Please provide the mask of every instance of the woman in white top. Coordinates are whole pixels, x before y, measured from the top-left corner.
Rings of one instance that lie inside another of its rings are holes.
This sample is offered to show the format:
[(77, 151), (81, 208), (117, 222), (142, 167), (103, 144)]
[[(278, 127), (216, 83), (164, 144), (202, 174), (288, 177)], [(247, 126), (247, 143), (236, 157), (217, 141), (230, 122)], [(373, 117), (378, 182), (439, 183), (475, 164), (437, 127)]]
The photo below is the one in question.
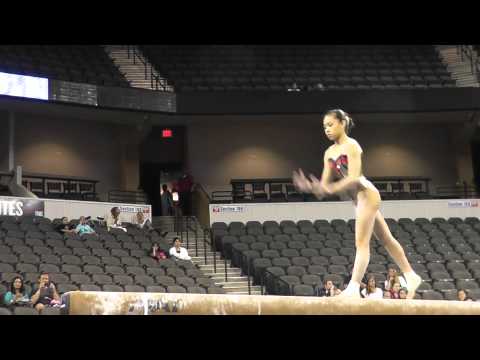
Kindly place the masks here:
[(183, 260), (191, 260), (191, 258), (188, 254), (188, 252), (186, 248), (181, 247), (181, 241), (178, 237), (174, 237), (174, 245), (169, 251), (170, 256), (173, 257)]
[(374, 276), (370, 276), (367, 281), (367, 285), (361, 292), (362, 297), (366, 298), (377, 299), (382, 299), (383, 297), (383, 292), (381, 288), (376, 287), (376, 281)]

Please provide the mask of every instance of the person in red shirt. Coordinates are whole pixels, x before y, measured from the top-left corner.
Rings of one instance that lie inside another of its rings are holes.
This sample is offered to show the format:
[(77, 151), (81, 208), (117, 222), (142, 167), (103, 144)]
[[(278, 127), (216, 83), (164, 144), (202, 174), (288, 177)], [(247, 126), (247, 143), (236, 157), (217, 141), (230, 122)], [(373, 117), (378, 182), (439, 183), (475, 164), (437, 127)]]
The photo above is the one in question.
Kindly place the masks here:
[(184, 215), (188, 216), (191, 215), (191, 209), (192, 197), (191, 193), (193, 186), (193, 177), (186, 172), (178, 181), (177, 185), (177, 189), (179, 193), (180, 206)]

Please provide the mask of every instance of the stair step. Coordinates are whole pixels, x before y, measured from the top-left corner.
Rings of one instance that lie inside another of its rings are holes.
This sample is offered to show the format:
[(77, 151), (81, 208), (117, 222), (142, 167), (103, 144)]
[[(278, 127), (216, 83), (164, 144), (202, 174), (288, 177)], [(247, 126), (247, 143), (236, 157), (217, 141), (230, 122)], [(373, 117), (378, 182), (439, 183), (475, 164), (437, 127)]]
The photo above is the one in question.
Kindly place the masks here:
[(224, 279), (225, 277), (220, 274), (218, 275), (216, 275), (210, 276), (210, 278), (219, 284), (225, 283), (225, 284), (241, 282), (243, 283), (247, 283), (248, 281), (248, 277), (244, 276), (232, 276), (228, 275), (227, 277), (227, 281), (226, 283)]

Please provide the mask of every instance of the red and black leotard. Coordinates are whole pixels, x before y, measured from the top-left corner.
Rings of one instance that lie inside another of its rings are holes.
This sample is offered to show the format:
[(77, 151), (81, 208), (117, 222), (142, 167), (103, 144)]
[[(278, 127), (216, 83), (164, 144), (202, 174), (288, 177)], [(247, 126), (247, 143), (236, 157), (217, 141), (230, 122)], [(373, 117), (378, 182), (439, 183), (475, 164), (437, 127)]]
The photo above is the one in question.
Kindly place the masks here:
[(331, 158), (329, 160), (330, 168), (335, 169), (337, 174), (338, 175), (342, 177), (347, 177), (348, 175), (348, 159), (347, 155), (342, 154), (335, 160)]

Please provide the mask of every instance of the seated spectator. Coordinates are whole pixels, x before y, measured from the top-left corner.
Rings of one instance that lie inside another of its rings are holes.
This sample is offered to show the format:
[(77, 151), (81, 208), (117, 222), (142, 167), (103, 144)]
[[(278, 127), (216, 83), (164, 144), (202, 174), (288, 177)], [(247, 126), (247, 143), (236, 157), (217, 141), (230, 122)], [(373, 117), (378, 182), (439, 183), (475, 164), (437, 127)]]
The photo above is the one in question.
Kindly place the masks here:
[(400, 283), (398, 282), (396, 282), (390, 289), (391, 298), (394, 299), (400, 299), (400, 293), (399, 295), (400, 290), (402, 287)]
[(458, 301), (473, 301), (469, 296), (468, 298), (466, 291), (464, 289), (460, 289), (459, 291), (458, 289), (457, 295)]
[(155, 243), (152, 248), (151, 256), (158, 261), (163, 260), (161, 259), (166, 259), (167, 257), (164, 251), (163, 251), (159, 248), (157, 243)]
[(120, 229), (126, 232), (128, 232), (126, 228), (122, 226), (122, 221), (121, 223), (120, 216), (121, 212), (119, 208), (117, 207), (113, 207), (110, 212), (105, 217), (106, 225), (109, 232), (111, 228), (113, 228)]
[(177, 237), (175, 237), (173, 243), (174, 245), (169, 251), (170, 256), (178, 259), (185, 260), (191, 260), (191, 258), (188, 254), (188, 252), (186, 248), (181, 247), (181, 240)]
[(145, 218), (144, 214), (140, 209), (134, 216), (132, 222), (136, 227), (140, 229), (153, 230), (153, 228), (152, 224), (150, 220)]
[(335, 286), (331, 280), (327, 280), (324, 284), (324, 287), (319, 289), (318, 294), (319, 297), (330, 297), (338, 295), (341, 291), (335, 287)]
[(384, 285), (385, 290), (391, 290), (392, 287), (394, 283), (399, 282), (402, 288), (407, 286), (406, 282), (403, 276), (399, 276), (395, 268), (389, 268), (387, 278)]
[(43, 272), (38, 279), (38, 285), (33, 289), (32, 294), (31, 301), (35, 309), (40, 312), (46, 307), (52, 306), (56, 306), (60, 305), (60, 297), (54, 284), (49, 281), (49, 273)]
[(60, 220), (62, 220), (62, 223), (56, 227), (56, 230), (61, 234), (70, 234), (75, 233), (75, 227), (71, 225), (70, 226), (69, 219), (66, 217), (64, 217)]
[(383, 298), (383, 292), (380, 288), (376, 287), (376, 280), (374, 276), (369, 276), (367, 281), (367, 285), (366, 286), (361, 292), (362, 297), (366, 298), (381, 299)]
[(391, 299), (391, 295), (390, 291), (385, 290), (383, 293), (383, 299)]
[(81, 236), (81, 235), (88, 234), (94, 234), (96, 233), (94, 229), (89, 225), (85, 216), (81, 216), (79, 220), (79, 223), (75, 229), (75, 232)]
[(407, 299), (407, 296), (408, 292), (407, 288), (401, 288), (399, 292), (399, 298), (402, 299)]
[(4, 301), (5, 305), (10, 306), (23, 306), (30, 305), (31, 303), (29, 294), (26, 290), (24, 286), (23, 280), (20, 276), (16, 276), (13, 280), (11, 284), (10, 289), (4, 296)]

